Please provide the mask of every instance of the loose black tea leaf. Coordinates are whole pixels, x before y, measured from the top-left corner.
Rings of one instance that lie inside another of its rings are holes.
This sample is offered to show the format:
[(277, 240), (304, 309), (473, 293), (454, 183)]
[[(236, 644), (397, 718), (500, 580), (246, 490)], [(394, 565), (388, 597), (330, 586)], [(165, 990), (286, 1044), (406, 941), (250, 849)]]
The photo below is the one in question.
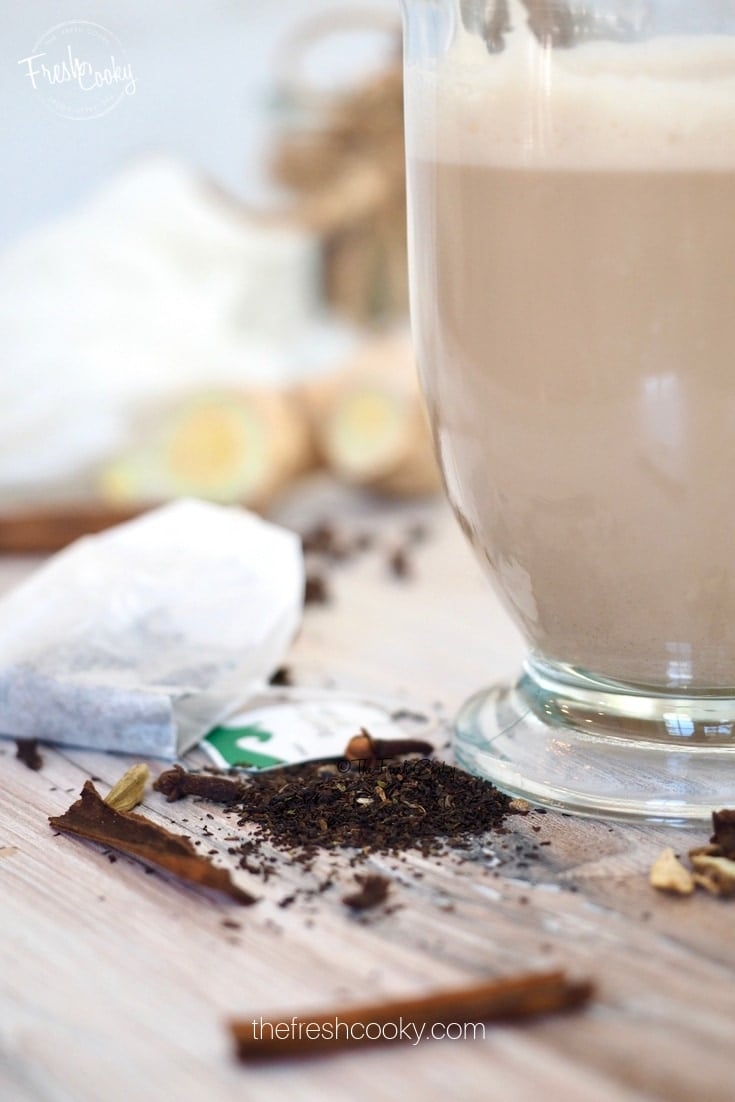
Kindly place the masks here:
[(363, 911), (379, 905), (385, 901), (388, 895), (390, 887), (390, 881), (385, 877), (375, 874), (358, 875), (355, 878), (360, 887), (358, 891), (345, 895), (342, 899), (343, 904), (354, 910)]

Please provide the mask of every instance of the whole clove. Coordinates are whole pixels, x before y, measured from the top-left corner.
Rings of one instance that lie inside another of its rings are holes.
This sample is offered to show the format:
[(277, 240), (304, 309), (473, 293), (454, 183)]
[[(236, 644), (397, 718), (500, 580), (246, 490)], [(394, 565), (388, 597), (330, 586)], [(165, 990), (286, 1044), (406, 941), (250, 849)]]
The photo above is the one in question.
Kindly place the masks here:
[(34, 738), (32, 739), (16, 739), (16, 758), (23, 762), (30, 770), (39, 771), (43, 765), (43, 759), (38, 748), (38, 740)]
[(724, 809), (712, 813), (713, 832), (710, 842), (720, 847), (721, 855), (731, 859), (735, 859), (735, 809)]
[(371, 736), (368, 731), (362, 728), (359, 733), (350, 739), (345, 750), (345, 758), (349, 761), (357, 761), (375, 763), (382, 760), (416, 754), (428, 756), (434, 753), (434, 746), (427, 741), (410, 738), (400, 739), (376, 739)]
[(190, 773), (178, 764), (160, 773), (152, 787), (166, 796), (167, 802), (173, 802), (188, 796), (199, 796), (220, 803), (232, 803), (243, 795), (243, 785), (241, 781), (213, 774), (202, 774)]
[(502, 979), (421, 997), (390, 1001), (355, 1007), (340, 1007), (314, 1015), (306, 1012), (231, 1021), (229, 1027), (238, 1060), (248, 1062), (331, 1054), (348, 1048), (404, 1040), (416, 1042), (417, 1036), (429, 1036), (433, 1026), (455, 1023), (474, 1025), (481, 1022), (510, 1021), (578, 1008), (586, 1003), (594, 992), (592, 982), (570, 980), (561, 970)]
[(233, 883), (228, 870), (216, 868), (209, 859), (197, 853), (189, 838), (172, 833), (137, 813), (116, 810), (105, 803), (89, 779), (84, 785), (79, 799), (62, 815), (49, 817), (49, 823), (54, 829), (96, 842), (130, 856), (135, 857), (197, 885), (224, 893), (241, 904), (253, 904), (257, 899)]

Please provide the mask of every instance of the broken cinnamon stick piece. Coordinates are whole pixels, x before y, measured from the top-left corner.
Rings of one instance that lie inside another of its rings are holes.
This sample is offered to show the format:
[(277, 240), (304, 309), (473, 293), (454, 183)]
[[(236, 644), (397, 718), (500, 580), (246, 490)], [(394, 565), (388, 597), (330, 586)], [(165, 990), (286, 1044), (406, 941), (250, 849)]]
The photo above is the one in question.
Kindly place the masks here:
[(431, 743), (421, 740), (411, 738), (401, 739), (375, 739), (363, 727), (359, 733), (350, 739), (345, 750), (345, 758), (349, 761), (375, 761), (414, 753), (426, 756), (433, 754), (434, 748)]
[[(281, 1016), (231, 1021), (229, 1028), (235, 1043), (237, 1057), (244, 1062), (261, 1061), (335, 1053), (346, 1048), (391, 1041), (408, 1040), (413, 1042), (431, 1036), (433, 1027), (444, 1027), (449, 1023), (472, 1024), (491, 1021), (507, 1021), (571, 1009), (583, 1005), (594, 992), (590, 981), (570, 981), (561, 970), (502, 979), (413, 999), (405, 999), (349, 1008), (340, 1008), (314, 1015), (285, 1013)], [(441, 1028), (433, 1036), (442, 1036)]]
[(221, 892), (242, 904), (252, 904), (257, 900), (233, 882), (228, 870), (216, 868), (209, 859), (197, 853), (189, 838), (171, 832), (136, 813), (116, 810), (105, 803), (89, 779), (84, 785), (79, 799), (62, 815), (49, 817), (49, 823), (54, 829), (96, 842), (160, 868), (194, 884)]
[(178, 764), (160, 773), (152, 787), (166, 796), (167, 802), (172, 802), (188, 796), (200, 796), (218, 803), (230, 803), (242, 796), (244, 791), (242, 783), (237, 780), (210, 774), (189, 773)]

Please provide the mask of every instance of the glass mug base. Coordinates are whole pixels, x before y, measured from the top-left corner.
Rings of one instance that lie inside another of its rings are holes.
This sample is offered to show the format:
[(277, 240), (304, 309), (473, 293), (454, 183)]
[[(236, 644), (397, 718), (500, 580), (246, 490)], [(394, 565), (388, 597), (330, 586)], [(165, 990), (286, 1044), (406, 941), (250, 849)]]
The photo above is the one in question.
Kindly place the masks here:
[(456, 720), (454, 745), (457, 764), (495, 783), (500, 789), (540, 806), (598, 817), (647, 820), (679, 824), (710, 819), (713, 810), (735, 805), (735, 691), (687, 696), (613, 682), (576, 670), (531, 657), (516, 684), (498, 684), (473, 696), (462, 708)]

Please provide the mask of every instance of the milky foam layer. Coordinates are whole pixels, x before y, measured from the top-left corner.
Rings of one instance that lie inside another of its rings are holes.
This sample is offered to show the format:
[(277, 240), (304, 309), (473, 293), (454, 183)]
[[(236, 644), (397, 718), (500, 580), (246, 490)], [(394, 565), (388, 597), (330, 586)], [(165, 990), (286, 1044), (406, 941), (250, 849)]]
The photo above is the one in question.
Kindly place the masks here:
[(502, 53), (489, 55), (481, 38), (459, 28), (449, 50), (436, 62), (407, 66), (406, 83), (409, 154), (450, 162), (558, 169), (735, 169), (735, 36), (661, 37), (637, 43), (588, 42), (569, 49), (543, 49), (527, 27), (525, 11), (514, 4), (512, 26)]

